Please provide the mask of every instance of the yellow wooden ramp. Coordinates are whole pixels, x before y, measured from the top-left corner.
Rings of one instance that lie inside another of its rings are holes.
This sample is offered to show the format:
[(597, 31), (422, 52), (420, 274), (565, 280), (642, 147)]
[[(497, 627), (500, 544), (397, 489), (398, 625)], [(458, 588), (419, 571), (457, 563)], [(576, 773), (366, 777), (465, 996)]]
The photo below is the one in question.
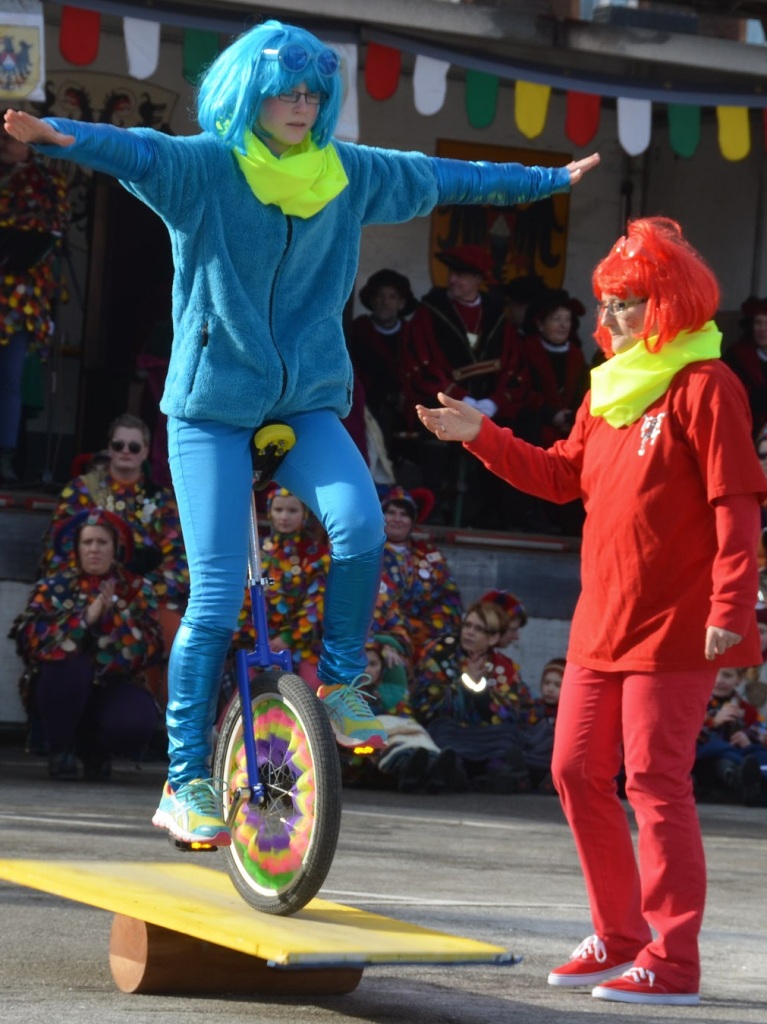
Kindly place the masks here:
[(515, 963), (514, 956), (502, 947), (443, 933), (318, 899), (291, 917), (277, 917), (256, 912), (239, 897), (225, 873), (195, 864), (88, 861), (45, 861), (0, 859), (0, 878), (116, 913), (110, 946), (110, 962), (115, 982), (124, 991), (265, 991), (303, 994), (352, 991), (367, 965), (401, 963)]

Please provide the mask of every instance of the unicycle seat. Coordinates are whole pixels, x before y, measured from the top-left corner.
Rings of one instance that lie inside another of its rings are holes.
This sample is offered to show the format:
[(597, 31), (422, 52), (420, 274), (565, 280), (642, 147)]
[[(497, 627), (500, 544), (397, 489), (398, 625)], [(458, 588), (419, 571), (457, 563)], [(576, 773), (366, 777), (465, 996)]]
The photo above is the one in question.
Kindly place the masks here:
[(254, 432), (251, 448), (251, 458), (253, 470), (253, 485), (256, 490), (264, 490), (272, 480), (277, 469), (296, 441), (295, 433), (289, 425), (280, 421), (265, 423)]

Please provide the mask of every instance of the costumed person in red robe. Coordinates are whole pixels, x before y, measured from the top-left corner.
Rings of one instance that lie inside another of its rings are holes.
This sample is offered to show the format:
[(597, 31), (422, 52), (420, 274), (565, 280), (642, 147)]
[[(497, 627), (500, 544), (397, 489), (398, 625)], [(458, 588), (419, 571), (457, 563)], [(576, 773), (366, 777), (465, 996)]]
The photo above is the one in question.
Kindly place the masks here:
[[(691, 780), (696, 741), (719, 667), (757, 664), (761, 650), (754, 612), (758, 583), (755, 546), (766, 482), (753, 449), (748, 399), (739, 380), (719, 358), (721, 335), (712, 319), (720, 298), (715, 275), (670, 219), (650, 218), (635, 220), (593, 272), (599, 311), (596, 338), (609, 358), (591, 372), (591, 389), (577, 412), (571, 434), (548, 449), (535, 448), (466, 404), (440, 394), (441, 409), (417, 408), (422, 423), (438, 437), (461, 442), (489, 468), (518, 487), (557, 503), (582, 497), (586, 512), (582, 551), (582, 592), (574, 615), (557, 723), (551, 772), (577, 846), (589, 898), (594, 931), (548, 979), (551, 985), (592, 985), (595, 998), (632, 1003), (695, 1005), (699, 1002), (700, 964), (698, 944), (706, 891), (705, 863)], [(624, 759), (627, 794), (638, 824), (639, 862), (615, 782)]]

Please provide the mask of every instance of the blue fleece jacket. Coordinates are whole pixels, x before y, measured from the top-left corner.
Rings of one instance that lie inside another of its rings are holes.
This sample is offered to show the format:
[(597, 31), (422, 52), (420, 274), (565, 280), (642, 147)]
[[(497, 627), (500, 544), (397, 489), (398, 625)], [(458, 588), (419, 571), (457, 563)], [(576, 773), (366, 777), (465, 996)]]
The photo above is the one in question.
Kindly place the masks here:
[(355, 283), (362, 226), (367, 224), (400, 222), (428, 214), (440, 202), (491, 202), (502, 205), (542, 198), (570, 187), (566, 169), (527, 168), (519, 165), (486, 165), (434, 159), (423, 155), (334, 142), (350, 184), (318, 213), (307, 219), (284, 215), (278, 207), (258, 202), (229, 150), (208, 133), (187, 137), (168, 136), (150, 129), (126, 129), (51, 118), (56, 129), (77, 139), (70, 147), (39, 146), (47, 155), (69, 159), (111, 174), (162, 218), (170, 234), (175, 270), (173, 289), (174, 342), (161, 408), (166, 414), (186, 419), (210, 419), (237, 426), (255, 427), (265, 420), (326, 408), (346, 417), (351, 404), (352, 372), (341, 324), (342, 311)]

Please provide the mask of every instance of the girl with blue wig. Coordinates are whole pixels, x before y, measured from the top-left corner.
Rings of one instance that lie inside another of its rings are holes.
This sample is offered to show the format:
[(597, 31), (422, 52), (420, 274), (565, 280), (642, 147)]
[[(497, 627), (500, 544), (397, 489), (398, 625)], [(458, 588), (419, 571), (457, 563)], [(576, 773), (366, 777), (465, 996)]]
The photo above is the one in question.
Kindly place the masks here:
[(67, 158), (114, 176), (164, 220), (171, 237), (175, 266), (173, 290), (174, 343), (161, 409), (168, 415), (169, 455), (191, 575), (191, 597), (170, 657), (167, 719), (170, 761), (168, 780), (154, 822), (181, 840), (227, 845), (230, 840), (209, 768), (209, 738), (216, 708), (218, 681), (242, 601), (252, 474), (249, 448), (254, 429), (267, 420), (285, 420), (298, 439), (276, 474), (276, 480), (311, 508), (326, 529), (332, 545), (318, 690), (340, 744), (385, 746), (387, 736), (364, 698), (365, 646), (377, 594), (384, 537), (381, 508), (367, 467), (340, 421), (351, 408), (352, 373), (341, 324), (342, 311), (355, 283), (362, 226), (372, 223), (394, 223), (429, 214), (437, 204), (527, 202), (566, 190), (599, 161), (597, 155), (554, 169), (434, 159), (422, 154), (382, 150), (332, 140), (343, 97), (338, 55), (307, 31), (270, 20), (248, 31), (217, 58), (200, 83), (198, 101), (199, 135), (175, 138), (146, 128), (129, 129), (7, 112), (7, 132), (58, 158)]

